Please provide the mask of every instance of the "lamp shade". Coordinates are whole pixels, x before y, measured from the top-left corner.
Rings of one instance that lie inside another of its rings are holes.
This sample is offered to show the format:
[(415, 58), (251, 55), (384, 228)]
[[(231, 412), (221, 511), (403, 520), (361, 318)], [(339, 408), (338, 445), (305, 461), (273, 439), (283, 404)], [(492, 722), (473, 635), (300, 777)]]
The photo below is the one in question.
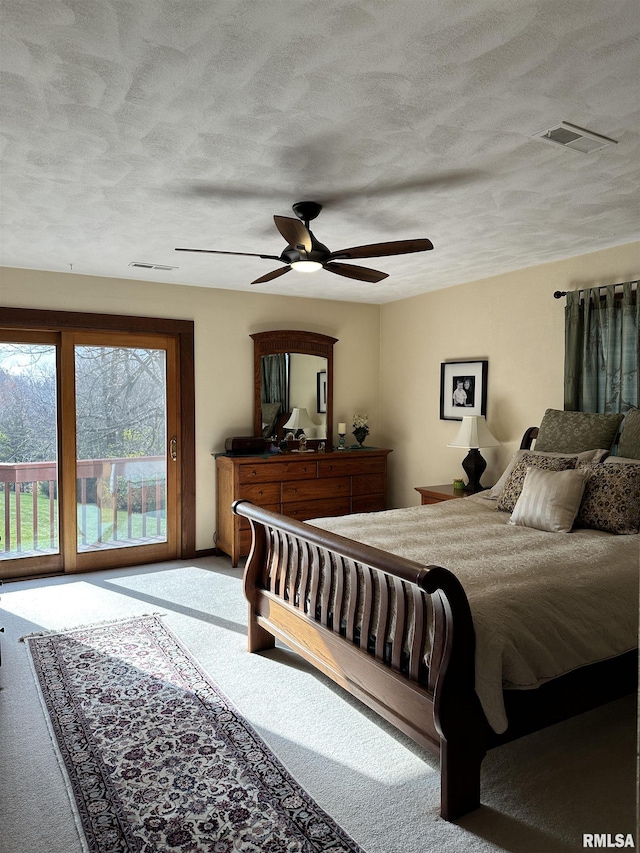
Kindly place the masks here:
[(451, 447), (456, 447), (469, 449), (495, 446), (499, 446), (501, 442), (496, 439), (490, 431), (483, 416), (463, 416), (461, 425), (459, 430), (453, 441), (446, 446)]
[(310, 418), (306, 408), (298, 408), (296, 407), (292, 409), (291, 415), (287, 422), (284, 425), (284, 429), (299, 430), (317, 426)]

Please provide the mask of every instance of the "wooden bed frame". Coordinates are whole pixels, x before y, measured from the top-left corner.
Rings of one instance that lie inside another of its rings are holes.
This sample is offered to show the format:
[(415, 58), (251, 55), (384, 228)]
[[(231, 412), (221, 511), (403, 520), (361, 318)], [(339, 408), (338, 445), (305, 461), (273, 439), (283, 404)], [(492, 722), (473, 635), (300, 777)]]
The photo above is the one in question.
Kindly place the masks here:
[[(257, 652), (271, 648), (278, 639), (427, 750), (439, 756), (441, 772), (441, 817), (452, 821), (480, 806), (480, 770), (487, 750), (634, 691), (637, 683), (637, 651), (588, 666), (527, 691), (504, 691), (509, 727), (501, 736), (490, 728), (475, 692), (475, 638), (470, 608), (463, 588), (453, 573), (441, 567), (423, 565), (240, 501), (233, 503), (233, 512), (249, 519), (252, 531), (252, 545), (244, 572), (244, 592), (249, 604), (248, 651)], [(389, 638), (390, 597), (396, 595), (395, 627)], [(528, 448), (538, 429), (529, 428), (520, 447)], [(428, 632), (432, 638), (428, 666), (423, 655)], [(363, 631), (357, 629), (356, 602), (361, 603)], [(427, 626), (427, 597), (430, 597), (433, 626)], [(374, 606), (374, 587), (378, 592), (379, 606)], [(333, 619), (332, 601), (341, 617)], [(332, 583), (320, 584), (321, 572)], [(349, 584), (352, 594), (347, 598), (345, 592)]]

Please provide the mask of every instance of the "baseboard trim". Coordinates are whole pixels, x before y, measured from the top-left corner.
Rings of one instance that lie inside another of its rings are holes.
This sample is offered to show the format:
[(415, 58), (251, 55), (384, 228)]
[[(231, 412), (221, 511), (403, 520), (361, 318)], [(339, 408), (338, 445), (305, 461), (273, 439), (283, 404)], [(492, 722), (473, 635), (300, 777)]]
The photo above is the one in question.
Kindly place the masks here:
[(197, 558), (211, 556), (215, 556), (219, 554), (215, 548), (209, 548), (207, 549), (195, 550), (195, 557)]

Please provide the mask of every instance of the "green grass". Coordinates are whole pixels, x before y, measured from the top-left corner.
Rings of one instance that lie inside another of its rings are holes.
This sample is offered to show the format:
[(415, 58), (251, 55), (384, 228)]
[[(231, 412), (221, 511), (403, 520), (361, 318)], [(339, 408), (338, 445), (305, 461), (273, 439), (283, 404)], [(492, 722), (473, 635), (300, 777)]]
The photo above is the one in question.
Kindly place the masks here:
[[(16, 495), (13, 491), (7, 492), (3, 489), (0, 495), (0, 528), (3, 532), (2, 539), (2, 545), (3, 551), (7, 546), (7, 538), (11, 552), (15, 552), (17, 548), (17, 518)], [(57, 518), (57, 501), (54, 501), (54, 538), (52, 543), (49, 536), (50, 522), (50, 509), (49, 498), (38, 494), (37, 503), (38, 533), (38, 548), (53, 551), (58, 551)], [(33, 533), (33, 521), (34, 515), (32, 493), (21, 493), (20, 500), (21, 541), (20, 546), (23, 551), (29, 551), (35, 548)], [(9, 533), (8, 538), (5, 528), (6, 520), (6, 504), (7, 494), (10, 502)]]
[[(50, 522), (50, 499), (44, 495), (38, 495), (36, 508), (38, 521), (38, 549), (49, 553), (58, 551), (58, 535), (57, 500), (53, 500), (54, 514), (54, 537), (52, 543), (49, 536)], [(79, 545), (81, 550), (97, 542), (99, 530), (99, 514), (97, 506), (93, 504), (87, 504), (85, 510), (85, 521), (83, 522), (82, 508), (79, 504), (77, 509)], [(20, 504), (21, 552), (35, 551), (33, 531), (33, 501), (31, 493), (22, 493)], [(11, 552), (17, 553), (17, 543), (16, 496), (14, 492), (9, 492), (10, 507), (9, 520), (9, 540)], [(111, 509), (103, 509), (102, 544), (113, 543), (113, 522)], [(141, 513), (131, 513), (131, 539), (143, 539), (143, 517)], [(5, 512), (5, 502), (7, 493), (3, 489), (0, 493), (0, 530), (2, 534), (1, 550), (6, 549)], [(118, 540), (129, 538), (126, 510), (119, 510), (117, 515), (118, 527)], [(146, 537), (155, 537), (157, 533), (155, 514), (147, 513)], [(160, 526), (160, 535), (166, 536), (166, 519), (161, 517)], [(81, 538), (83, 523), (86, 542)]]

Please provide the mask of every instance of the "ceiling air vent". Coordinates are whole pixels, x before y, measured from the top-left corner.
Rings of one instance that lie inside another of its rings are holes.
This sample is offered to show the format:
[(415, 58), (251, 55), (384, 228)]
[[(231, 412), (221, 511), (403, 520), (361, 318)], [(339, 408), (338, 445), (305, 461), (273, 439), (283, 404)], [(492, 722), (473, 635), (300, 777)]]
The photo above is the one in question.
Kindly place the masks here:
[(129, 265), (131, 267), (164, 271), (170, 271), (174, 270), (178, 268), (177, 266), (173, 266), (160, 264), (147, 263), (139, 262), (130, 262)]
[(617, 141), (578, 127), (566, 122), (561, 122), (551, 128), (532, 135), (546, 142), (552, 142), (577, 151), (588, 154), (612, 144), (617, 144)]

